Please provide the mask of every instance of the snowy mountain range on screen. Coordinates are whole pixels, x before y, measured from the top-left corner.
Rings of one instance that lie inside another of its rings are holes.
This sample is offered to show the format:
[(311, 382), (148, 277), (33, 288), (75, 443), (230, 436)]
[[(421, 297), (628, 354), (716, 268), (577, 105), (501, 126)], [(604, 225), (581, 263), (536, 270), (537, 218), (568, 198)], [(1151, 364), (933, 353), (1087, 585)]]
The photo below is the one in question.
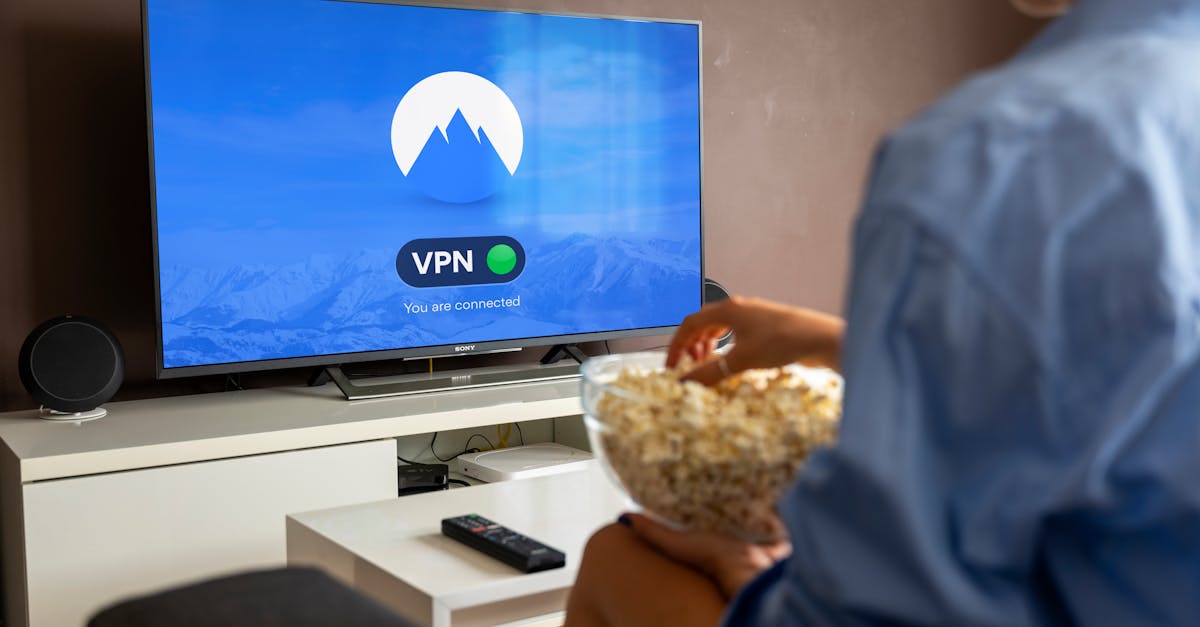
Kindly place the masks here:
[[(276, 267), (240, 265), (219, 269), (164, 267), (161, 271), (164, 359), (165, 367), (348, 353), (673, 325), (691, 311), (680, 303), (699, 303), (698, 241), (636, 240), (576, 234), (529, 252), (529, 262), (522, 276), (511, 284), (413, 290), (400, 281), (395, 272), (395, 250), (366, 250), (344, 257), (314, 256), (298, 263)], [(412, 313), (404, 305), (423, 305), (520, 297), (520, 307), (468, 311)]]

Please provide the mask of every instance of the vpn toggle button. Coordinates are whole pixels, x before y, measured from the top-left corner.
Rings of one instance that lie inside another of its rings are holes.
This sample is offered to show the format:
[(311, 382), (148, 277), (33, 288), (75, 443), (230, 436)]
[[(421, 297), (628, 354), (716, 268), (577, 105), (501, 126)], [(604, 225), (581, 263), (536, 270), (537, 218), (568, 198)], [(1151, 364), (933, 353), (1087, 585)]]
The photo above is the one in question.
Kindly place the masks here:
[(494, 245), (487, 253), (486, 261), (489, 269), (494, 273), (498, 275), (506, 275), (513, 271), (517, 264), (517, 253), (511, 246), (502, 243)]
[(524, 268), (525, 252), (519, 242), (509, 236), (488, 236), (461, 238), (430, 238), (413, 240), (404, 245), (397, 254), (396, 269), (399, 276), (405, 283), (419, 288), (508, 283), (518, 277)]

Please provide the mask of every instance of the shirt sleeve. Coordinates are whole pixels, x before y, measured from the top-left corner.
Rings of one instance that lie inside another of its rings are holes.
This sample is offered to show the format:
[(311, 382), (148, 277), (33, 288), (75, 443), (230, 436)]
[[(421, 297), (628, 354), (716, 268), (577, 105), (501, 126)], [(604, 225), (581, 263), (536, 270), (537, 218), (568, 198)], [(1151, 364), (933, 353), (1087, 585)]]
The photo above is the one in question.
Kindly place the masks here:
[[(843, 366), (847, 381), (846, 400), (838, 448), (813, 455), (796, 486), (781, 507), (795, 548), (775, 585), (751, 592), (734, 607), (730, 624), (875, 624), (875, 618), (890, 617), (921, 623), (947, 623), (944, 609), (952, 602), (976, 617), (1011, 616), (1024, 612), (1019, 594), (1003, 595), (990, 581), (1004, 576), (960, 561), (967, 532), (993, 533), (977, 525), (1004, 526), (1003, 522), (977, 520), (984, 509), (1026, 498), (1025, 488), (1038, 480), (1036, 468), (1021, 469), (1016, 458), (1003, 459), (997, 450), (1020, 450), (1030, 437), (1012, 418), (1023, 414), (1036, 426), (1040, 393), (1037, 361), (1019, 324), (977, 283), (948, 247), (901, 213), (859, 221), (855, 240), (856, 258)], [(1013, 536), (1001, 540), (1006, 544), (1030, 541)], [(749, 619), (757, 610), (777, 614)]]
[(1172, 178), (1170, 141), (1121, 144), (1101, 124), (1062, 117), (1042, 135), (1063, 141), (994, 141), (977, 128), (955, 134), (917, 133), (918, 141), (885, 148), (854, 237), (854, 261), (842, 362), (847, 384), (839, 444), (812, 456), (780, 508), (795, 547), (793, 556), (734, 600), (727, 624), (859, 625), (901, 623), (994, 625), (1083, 624), (1186, 624), (1200, 613), (1200, 466), (1200, 371), (1197, 367), (1200, 290), (1196, 246), (1200, 233), (1186, 198), (1200, 195)]

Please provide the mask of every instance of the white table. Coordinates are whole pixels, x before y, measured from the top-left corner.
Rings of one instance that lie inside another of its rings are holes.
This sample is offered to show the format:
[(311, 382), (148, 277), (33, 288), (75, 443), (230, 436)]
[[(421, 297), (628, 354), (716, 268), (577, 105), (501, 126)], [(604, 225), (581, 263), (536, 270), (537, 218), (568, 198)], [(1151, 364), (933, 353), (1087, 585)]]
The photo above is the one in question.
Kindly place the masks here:
[[(493, 625), (508, 623), (544, 624), (561, 615), (588, 537), (597, 529), (610, 522), (628, 506), (594, 460), (583, 470), (536, 478), (509, 481), (409, 496), (391, 500), (289, 515), (286, 522), (288, 564), (319, 566), (418, 624), (438, 626)], [(441, 519), (474, 512), (565, 552), (567, 564), (562, 568), (528, 575), (441, 535)]]

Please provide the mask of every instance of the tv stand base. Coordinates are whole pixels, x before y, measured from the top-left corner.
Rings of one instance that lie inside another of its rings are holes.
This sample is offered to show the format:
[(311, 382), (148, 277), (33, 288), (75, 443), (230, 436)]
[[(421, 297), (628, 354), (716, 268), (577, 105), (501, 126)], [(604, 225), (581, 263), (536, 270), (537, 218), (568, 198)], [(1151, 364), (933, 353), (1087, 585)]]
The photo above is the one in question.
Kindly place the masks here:
[(577, 344), (558, 344), (551, 347), (545, 355), (541, 358), (540, 363), (544, 365), (554, 364), (567, 356), (573, 358), (577, 364), (581, 364), (588, 359), (588, 356), (579, 348)]
[(579, 377), (579, 363), (569, 363), (560, 365), (530, 364), (469, 369), (391, 377), (374, 377), (365, 379), (365, 383), (356, 382), (346, 375), (339, 366), (327, 366), (310, 379), (310, 385), (322, 385), (332, 379), (348, 401), (447, 390), (453, 390), (575, 377)]

